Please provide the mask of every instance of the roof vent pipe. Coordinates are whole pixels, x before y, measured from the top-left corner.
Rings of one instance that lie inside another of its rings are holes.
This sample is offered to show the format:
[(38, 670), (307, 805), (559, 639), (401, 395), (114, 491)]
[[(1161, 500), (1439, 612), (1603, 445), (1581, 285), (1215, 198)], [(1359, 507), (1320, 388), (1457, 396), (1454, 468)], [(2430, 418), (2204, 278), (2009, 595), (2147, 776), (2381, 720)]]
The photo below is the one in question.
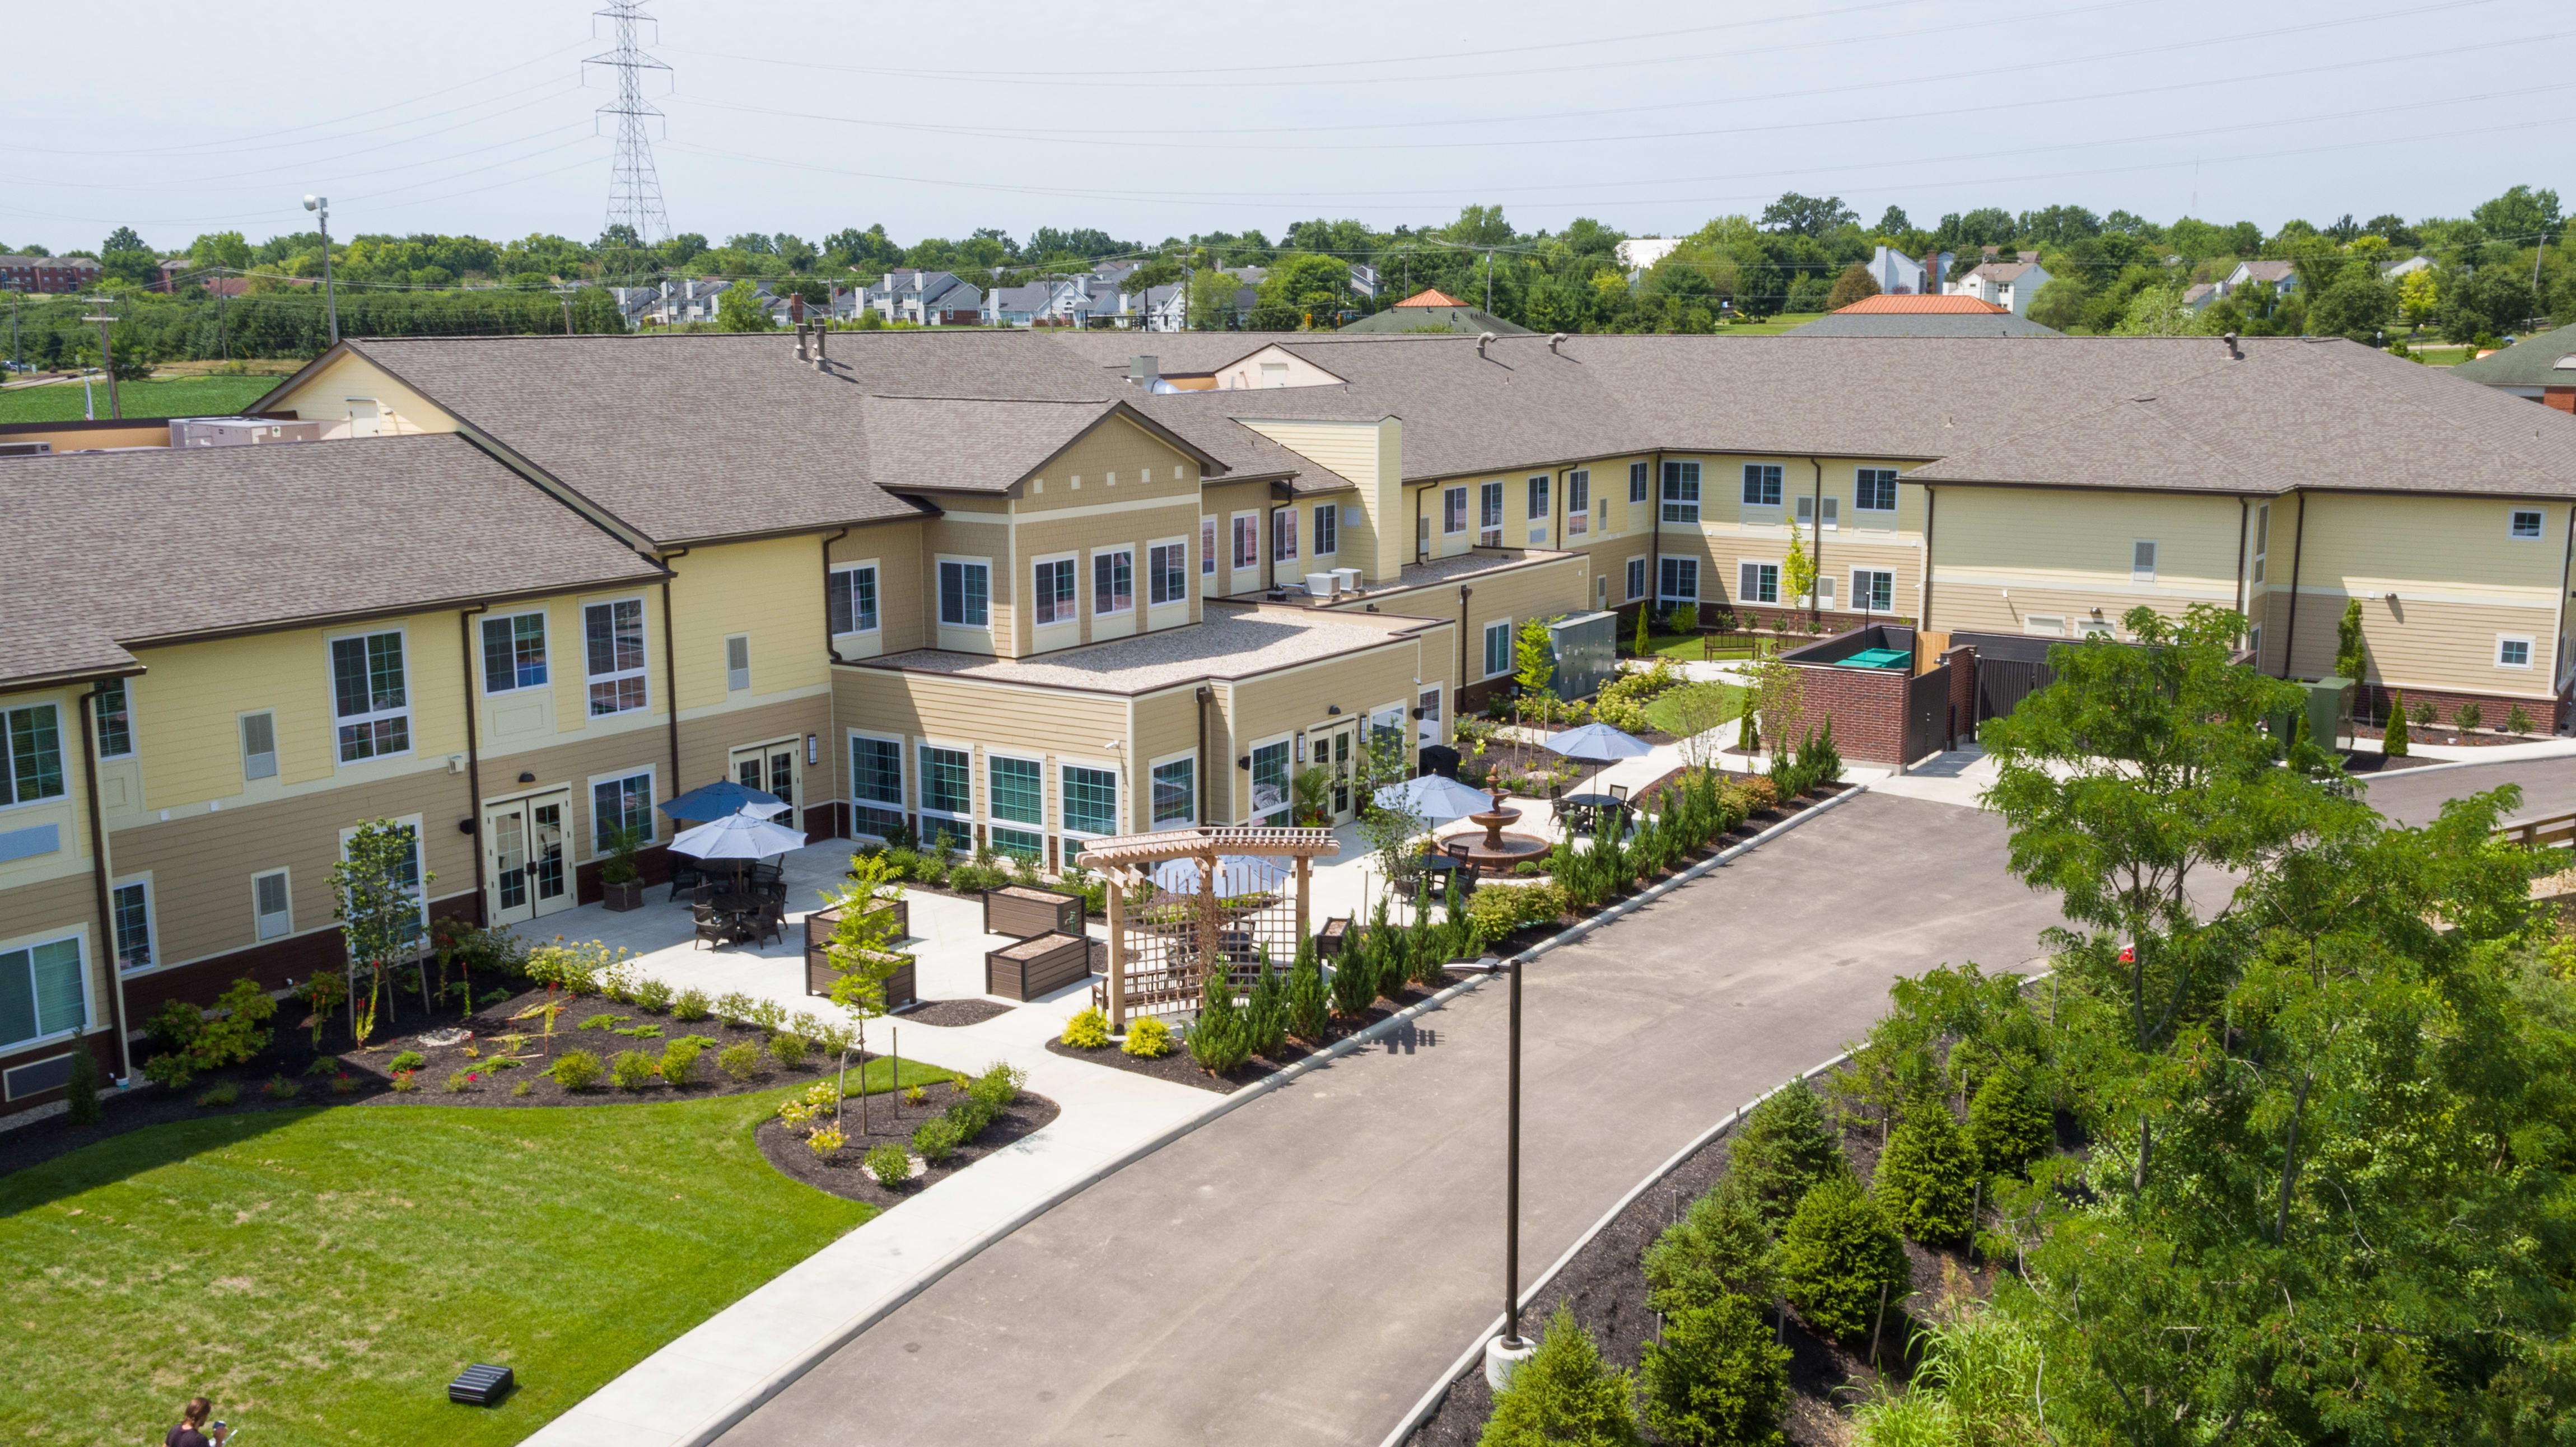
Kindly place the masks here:
[(1150, 391), (1159, 377), (1159, 359), (1157, 355), (1139, 354), (1130, 357), (1128, 379)]
[(795, 335), (794, 358), (800, 362), (808, 362), (811, 358), (809, 339), (809, 330), (805, 323), (800, 320), (795, 323)]
[(1487, 346), (1496, 340), (1496, 334), (1489, 332), (1479, 334), (1478, 342), (1479, 356), (1484, 359), (1487, 354)]
[(828, 324), (819, 318), (813, 325), (811, 337), (811, 351), (812, 361), (817, 370), (825, 370), (826, 354), (825, 338), (828, 331)]
[(2244, 355), (2238, 344), (2238, 334), (2232, 331), (2223, 334), (2223, 339), (2227, 347), (2231, 360), (2242, 360)]
[(1567, 334), (1560, 332), (1551, 333), (1549, 341), (1550, 352), (1559, 354), (1559, 345), (1566, 339)]

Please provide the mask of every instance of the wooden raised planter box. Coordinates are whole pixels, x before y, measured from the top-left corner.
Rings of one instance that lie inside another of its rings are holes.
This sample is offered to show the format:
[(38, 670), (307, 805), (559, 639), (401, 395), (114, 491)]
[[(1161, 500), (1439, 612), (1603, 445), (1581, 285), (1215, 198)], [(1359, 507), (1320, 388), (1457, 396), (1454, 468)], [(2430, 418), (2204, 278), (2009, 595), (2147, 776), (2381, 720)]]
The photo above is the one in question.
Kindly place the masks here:
[(1090, 942), (1084, 935), (1062, 932), (1047, 932), (986, 953), (986, 993), (1020, 1001), (1034, 1000), (1083, 979), (1090, 974)]
[(990, 933), (1025, 939), (1052, 933), (1079, 935), (1083, 932), (1084, 905), (1081, 896), (1024, 885), (1010, 885), (984, 891), (984, 931)]
[[(810, 912), (805, 918), (805, 950), (807, 994), (817, 996), (827, 995), (838, 973), (830, 964), (828, 950), (834, 932), (842, 916), (840, 908)], [(903, 953), (902, 962), (885, 983), (886, 1008), (890, 1011), (916, 1002), (915, 965), (911, 956)], [(892, 939), (909, 937), (908, 902), (899, 898), (879, 904), (877, 909), (892, 911), (894, 919)]]

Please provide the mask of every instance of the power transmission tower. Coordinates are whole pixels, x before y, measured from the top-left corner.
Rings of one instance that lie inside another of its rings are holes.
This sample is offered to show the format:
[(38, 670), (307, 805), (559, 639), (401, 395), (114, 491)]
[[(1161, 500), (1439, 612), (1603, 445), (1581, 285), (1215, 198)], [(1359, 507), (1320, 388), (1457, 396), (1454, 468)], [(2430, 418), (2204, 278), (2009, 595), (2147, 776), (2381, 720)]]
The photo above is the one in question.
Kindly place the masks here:
[(622, 224), (631, 229), (638, 245), (648, 247), (671, 234), (645, 123), (662, 115), (643, 95), (643, 75), (648, 69), (669, 72), (670, 68), (641, 49), (637, 37), (638, 23), (653, 20), (642, 11), (644, 0), (608, 0), (606, 7), (593, 14), (614, 21), (615, 48), (583, 62), (608, 66), (617, 72), (617, 100), (598, 108), (598, 114), (617, 117), (617, 144), (606, 220), (611, 227)]

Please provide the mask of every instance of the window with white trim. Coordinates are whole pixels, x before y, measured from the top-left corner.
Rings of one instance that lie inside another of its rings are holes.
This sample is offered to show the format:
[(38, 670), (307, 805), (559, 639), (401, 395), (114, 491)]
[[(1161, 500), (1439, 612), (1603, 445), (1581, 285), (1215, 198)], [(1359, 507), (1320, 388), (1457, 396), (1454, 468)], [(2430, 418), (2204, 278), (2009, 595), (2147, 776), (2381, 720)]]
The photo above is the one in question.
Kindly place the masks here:
[(272, 712), (262, 711), (240, 715), (240, 726), (244, 781), (276, 777), (278, 769), (274, 716)]
[(1152, 766), (1150, 774), (1151, 798), (1151, 828), (1158, 831), (1192, 826), (1196, 823), (1195, 758), (1184, 758)]
[(1035, 624), (1040, 627), (1077, 621), (1076, 600), (1075, 559), (1068, 557), (1039, 561), (1034, 566), (1032, 594)]
[(1060, 768), (1063, 832), (1068, 838), (1067, 854), (1073, 853), (1073, 839), (1104, 837), (1118, 833), (1117, 774), (1109, 769), (1066, 763)]
[(1566, 525), (1564, 531), (1568, 538), (1589, 534), (1591, 499), (1588, 470), (1574, 470), (1568, 474), (1566, 493)]
[(1233, 519), (1233, 541), (1232, 566), (1237, 570), (1257, 568), (1260, 562), (1259, 545), (1259, 518), (1256, 513), (1236, 514)]
[(2132, 581), (2139, 583), (2151, 583), (2156, 580), (2157, 544), (2154, 540), (2135, 540), (2133, 544)]
[(1852, 602), (1864, 612), (1879, 613), (1892, 611), (1894, 580), (1894, 573), (1890, 570), (1854, 569), (1851, 574), (1852, 590)]
[(1742, 562), (1739, 566), (1739, 583), (1736, 601), (1740, 604), (1776, 604), (1779, 600), (1779, 565), (1768, 563)]
[(5, 779), (0, 779), (0, 805), (15, 805), (64, 795), (66, 791), (58, 708), (48, 703), (0, 711), (0, 732), (5, 732), (9, 766)]
[(633, 831), (639, 844), (651, 842), (656, 834), (652, 803), (652, 773), (648, 770), (593, 783), (593, 856), (602, 858), (612, 852), (609, 841), (621, 829)]
[(103, 759), (131, 756), (135, 752), (127, 680), (115, 679), (101, 685), (93, 707), (97, 727), (99, 756)]
[(2255, 517), (2251, 581), (2258, 583), (2265, 581), (2268, 544), (2269, 504), (2257, 506)]
[(2536, 508), (2515, 508), (2510, 511), (2509, 536), (2516, 539), (2537, 539), (2542, 536), (2544, 521), (2543, 511)]
[(1133, 548), (1119, 548), (1095, 553), (1093, 557), (1093, 595), (1092, 610), (1095, 616), (1121, 614), (1132, 611), (1135, 604)]
[(0, 1049), (79, 1030), (87, 1019), (81, 939), (74, 935), (0, 952)]
[(747, 692), (751, 686), (750, 652), (747, 635), (730, 635), (724, 639), (728, 692)]
[(1551, 475), (1537, 475), (1527, 478), (1527, 519), (1534, 522), (1546, 521), (1552, 514), (1551, 487), (1552, 479)]
[(934, 815), (962, 823), (972, 818), (972, 750), (925, 743), (919, 747), (920, 773), (920, 811), (924, 818), (923, 833), (931, 832)]
[(850, 737), (853, 832), (867, 837), (886, 838), (908, 826), (903, 780), (902, 746), (895, 740), (854, 735)]
[(1506, 486), (1500, 480), (1480, 484), (1477, 546), (1500, 547), (1503, 541), (1504, 495)]
[(1483, 676), (1490, 679), (1513, 671), (1513, 634), (1510, 620), (1504, 619), (1486, 623), (1483, 633)]
[(331, 640), (331, 653), (339, 762), (346, 763), (410, 752), (411, 747), (403, 631), (390, 631)]
[(1633, 602), (1646, 596), (1647, 586), (1648, 560), (1642, 556), (1627, 559), (1625, 569), (1625, 598)]
[(1313, 529), (1313, 554), (1319, 558), (1337, 555), (1338, 549), (1339, 505), (1329, 503), (1316, 506), (1314, 510)]
[(1212, 516), (1203, 516), (1201, 520), (1201, 542), (1200, 571), (1203, 576), (1213, 576), (1218, 567), (1218, 519)]
[(1444, 535), (1456, 535), (1467, 531), (1468, 513), (1468, 489), (1462, 485), (1445, 488), (1442, 495), (1442, 528)]
[(1649, 464), (1643, 460), (1629, 464), (1629, 491), (1628, 500), (1631, 505), (1648, 502), (1649, 480)]
[(1892, 468), (1858, 468), (1855, 474), (1855, 511), (1894, 512), (1898, 507), (1897, 470)]
[(482, 630), (485, 693), (496, 694), (542, 687), (549, 682), (545, 613), (539, 611), (483, 619)]
[(987, 755), (989, 841), (996, 852), (1034, 863), (1044, 858), (1044, 766), (1038, 759), (999, 755)]
[(1667, 461), (1663, 466), (1661, 520), (1666, 523), (1695, 524), (1700, 518), (1701, 484), (1701, 464), (1696, 461)]
[(1741, 503), (1748, 506), (1777, 506), (1781, 504), (1783, 493), (1783, 473), (1781, 464), (1748, 463), (1743, 466)]
[(117, 886), (111, 892), (111, 910), (114, 928), (116, 957), (121, 970), (130, 971), (150, 968), (154, 962), (151, 913), (148, 883), (139, 881)]
[(292, 932), (291, 886), (288, 871), (280, 870), (258, 874), (252, 880), (256, 936), (263, 941), (284, 936)]
[(1292, 505), (1273, 509), (1271, 516), (1272, 540), (1272, 557), (1274, 561), (1290, 561), (1299, 557), (1297, 524), (1298, 510)]
[(1699, 562), (1696, 558), (1666, 556), (1659, 560), (1659, 596), (1661, 601), (1695, 603), (1699, 600)]
[(1256, 825), (1284, 825), (1291, 802), (1290, 777), (1290, 740), (1279, 739), (1254, 746), (1250, 751), (1250, 822)]
[[(416, 932), (412, 937), (413, 943), (426, 937), (430, 925), (422, 874), (420, 817), (415, 815), (395, 822), (395, 832), (402, 840), (404, 852), (396, 872), (399, 885), (413, 899), (416, 915)], [(349, 858), (349, 847), (360, 829), (354, 827), (340, 831), (340, 860), (345, 863)]]
[(940, 601), (940, 623), (944, 626), (984, 628), (989, 626), (990, 570), (988, 563), (962, 560), (942, 560), (938, 565)]
[(1150, 603), (1156, 606), (1186, 602), (1188, 595), (1187, 548), (1184, 543), (1153, 544), (1148, 551), (1148, 586)]
[(2504, 668), (2527, 669), (2532, 666), (2532, 638), (2520, 636), (2499, 636), (2497, 641), (2496, 666)]
[(878, 577), (875, 565), (857, 565), (836, 568), (832, 571), (828, 589), (829, 629), (834, 636), (873, 632), (879, 629)]
[(584, 609), (588, 715), (597, 717), (644, 709), (650, 698), (644, 630), (644, 605), (639, 599), (587, 604)]

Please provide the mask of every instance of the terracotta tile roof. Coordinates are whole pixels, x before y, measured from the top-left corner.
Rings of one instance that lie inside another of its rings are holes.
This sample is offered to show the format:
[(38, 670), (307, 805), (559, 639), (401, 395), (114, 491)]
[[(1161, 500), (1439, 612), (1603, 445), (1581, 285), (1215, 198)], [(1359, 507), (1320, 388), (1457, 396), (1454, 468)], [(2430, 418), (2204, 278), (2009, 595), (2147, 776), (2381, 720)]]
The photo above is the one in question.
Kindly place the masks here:
[(1882, 294), (1868, 297), (1837, 310), (1836, 315), (1898, 313), (1958, 313), (1993, 314), (2005, 312), (2007, 308), (1968, 295), (1943, 295)]
[(1467, 304), (1436, 289), (1427, 288), (1413, 296), (1395, 303), (1395, 307), (1463, 307)]

